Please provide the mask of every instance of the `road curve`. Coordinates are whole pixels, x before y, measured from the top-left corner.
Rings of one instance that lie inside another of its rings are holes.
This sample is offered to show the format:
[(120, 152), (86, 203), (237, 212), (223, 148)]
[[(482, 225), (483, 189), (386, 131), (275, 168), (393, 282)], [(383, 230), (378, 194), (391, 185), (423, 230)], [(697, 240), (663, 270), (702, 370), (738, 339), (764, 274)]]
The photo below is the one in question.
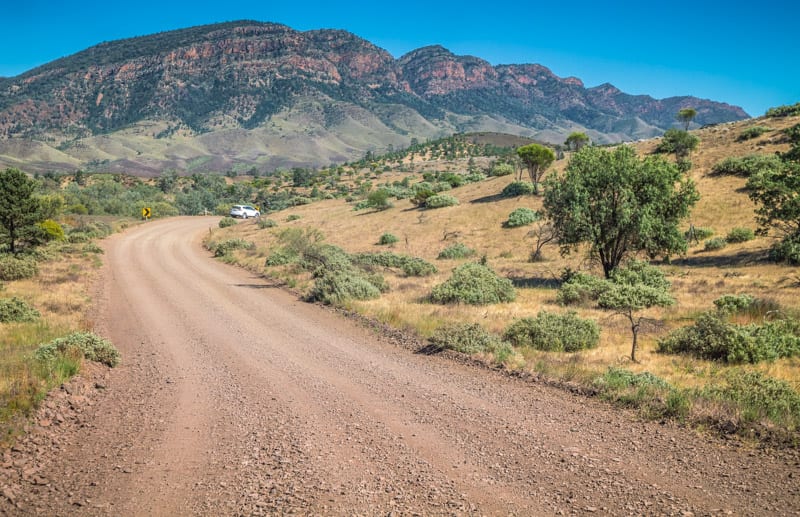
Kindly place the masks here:
[(44, 449), (36, 467), (48, 473), (46, 482), (17, 489), (28, 492), (27, 505), (11, 512), (62, 515), (249, 515), (294, 513), (318, 515), (532, 515), (577, 514), (790, 515), (800, 511), (800, 466), (796, 452), (749, 448), (655, 422), (640, 422), (631, 414), (576, 395), (438, 357), (412, 353), (323, 308), (303, 302), (254, 274), (214, 261), (199, 243), (216, 218), (178, 218), (151, 222), (109, 239), (96, 325), (98, 332), (113, 340), (123, 354), (123, 364), (111, 373), (99, 398), (61, 438), (58, 447)]

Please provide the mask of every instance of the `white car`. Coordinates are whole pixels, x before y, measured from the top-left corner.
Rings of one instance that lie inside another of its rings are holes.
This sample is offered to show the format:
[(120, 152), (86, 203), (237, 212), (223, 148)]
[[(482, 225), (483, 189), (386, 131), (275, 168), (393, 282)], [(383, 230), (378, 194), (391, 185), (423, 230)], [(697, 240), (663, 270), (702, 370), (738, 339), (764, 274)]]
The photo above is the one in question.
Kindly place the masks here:
[(252, 217), (260, 217), (260, 212), (255, 208), (251, 206), (247, 205), (234, 205), (230, 212), (230, 216), (234, 218), (241, 218), (246, 219)]

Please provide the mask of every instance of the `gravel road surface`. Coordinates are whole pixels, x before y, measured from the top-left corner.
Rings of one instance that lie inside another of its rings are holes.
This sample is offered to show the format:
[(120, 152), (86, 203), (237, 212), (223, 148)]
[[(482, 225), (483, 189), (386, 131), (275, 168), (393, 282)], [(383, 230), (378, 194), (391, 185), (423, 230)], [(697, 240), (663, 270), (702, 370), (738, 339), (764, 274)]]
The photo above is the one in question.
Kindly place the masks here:
[(792, 515), (800, 512), (800, 457), (796, 451), (757, 448), (656, 422), (641, 422), (633, 415), (596, 400), (441, 357), (414, 353), (327, 309), (308, 304), (254, 274), (214, 261), (199, 243), (216, 218), (176, 218), (148, 223), (107, 240), (103, 278), (97, 292), (96, 331), (116, 343), (124, 362), (113, 371), (94, 365), (47, 399), (27, 435), (13, 449), (4, 451), (0, 468), (0, 513), (15, 515), (373, 515)]

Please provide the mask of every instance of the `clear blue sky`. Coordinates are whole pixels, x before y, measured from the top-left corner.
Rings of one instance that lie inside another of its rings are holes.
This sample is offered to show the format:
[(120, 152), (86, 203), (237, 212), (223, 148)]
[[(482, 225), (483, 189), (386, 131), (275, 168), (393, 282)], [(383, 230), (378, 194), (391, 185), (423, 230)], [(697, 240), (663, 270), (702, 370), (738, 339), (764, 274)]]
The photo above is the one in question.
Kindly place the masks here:
[(800, 102), (800, 39), (797, 35), (800, 3), (792, 0), (727, 1), (611, 2), (577, 0), (562, 2), (484, 1), (472, 4), (468, 1), (433, 0), (386, 3), (379, 1), (345, 3), (308, 1), (193, 1), (79, 2), (26, 0), (5, 2), (2, 11), (3, 42), (0, 46), (0, 76), (11, 76), (101, 42), (203, 24), (242, 19), (277, 22), (299, 30), (330, 28), (349, 30), (398, 56), (421, 46), (440, 44), (457, 54), (475, 55), (495, 64), (540, 63), (558, 75), (580, 77), (588, 87), (608, 82), (630, 94), (650, 94), (657, 98), (681, 95), (692, 95), (738, 105), (754, 116), (762, 115), (768, 107)]

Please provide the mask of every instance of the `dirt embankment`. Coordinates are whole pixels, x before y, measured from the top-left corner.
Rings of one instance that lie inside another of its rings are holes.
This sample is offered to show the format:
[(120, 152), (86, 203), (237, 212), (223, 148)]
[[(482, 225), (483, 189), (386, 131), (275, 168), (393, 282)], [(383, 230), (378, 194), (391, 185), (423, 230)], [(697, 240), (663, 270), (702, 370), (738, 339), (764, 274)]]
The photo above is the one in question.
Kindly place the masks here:
[(210, 225), (208, 218), (179, 218), (147, 224), (109, 240), (96, 330), (116, 343), (125, 358), (118, 370), (92, 368), (47, 400), (29, 436), (3, 455), (0, 471), (0, 513), (15, 515), (253, 515), (298, 512), (302, 514), (452, 514), (541, 515), (584, 513), (610, 514), (787, 515), (800, 511), (800, 458), (795, 450), (749, 449), (655, 422), (638, 422), (633, 415), (569, 393), (389, 345), (347, 319), (303, 302), (246, 272), (208, 259), (198, 240)]

